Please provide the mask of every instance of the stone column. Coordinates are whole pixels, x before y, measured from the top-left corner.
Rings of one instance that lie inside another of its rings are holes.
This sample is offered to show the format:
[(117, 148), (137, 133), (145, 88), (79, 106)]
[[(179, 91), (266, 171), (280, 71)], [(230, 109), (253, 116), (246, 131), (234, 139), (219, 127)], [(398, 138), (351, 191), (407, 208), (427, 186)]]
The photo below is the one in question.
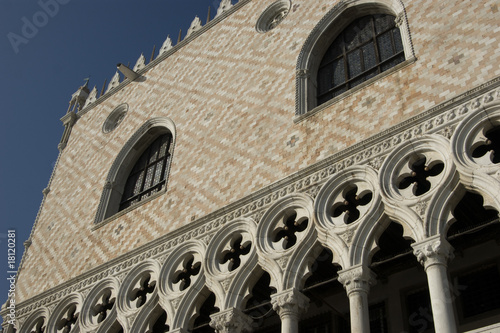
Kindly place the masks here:
[(188, 331), (182, 328), (176, 328), (178, 329), (169, 330), (169, 333), (188, 333)]
[(370, 331), (369, 319), (368, 296), (370, 286), (376, 282), (374, 273), (367, 267), (360, 265), (344, 270), (338, 272), (339, 277), (338, 279), (343, 285), (346, 290), (349, 299), (350, 311), (351, 332), (356, 333), (369, 333)]
[(438, 235), (421, 242), (411, 245), (414, 249), (414, 253), (418, 260), (424, 267), (427, 276), (434, 323), (436, 332), (445, 333), (457, 333), (456, 319), (453, 308), (453, 300), (448, 279), (447, 268), (447, 261), (453, 258), (453, 248), (447, 241)]
[(298, 333), (298, 330), (300, 314), (307, 311), (309, 304), (309, 299), (299, 291), (294, 288), (272, 295), (271, 296), (271, 302), (274, 310), (279, 314), (281, 321), (281, 333)]
[(245, 332), (249, 333), (252, 332), (252, 319), (248, 316), (244, 314), (241, 310), (235, 308), (232, 308), (216, 313), (210, 316), (211, 318), (210, 326), (215, 329), (219, 333), (241, 333)]

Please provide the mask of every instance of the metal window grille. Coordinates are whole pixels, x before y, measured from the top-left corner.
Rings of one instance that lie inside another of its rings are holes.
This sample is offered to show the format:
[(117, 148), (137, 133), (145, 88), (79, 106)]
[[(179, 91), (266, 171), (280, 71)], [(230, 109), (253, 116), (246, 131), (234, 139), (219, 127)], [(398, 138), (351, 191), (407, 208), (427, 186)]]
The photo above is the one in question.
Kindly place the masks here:
[(320, 64), (317, 77), (318, 91), (317, 97), (319, 106), (334, 97), (397, 65), (405, 60), (403, 45), (399, 29), (395, 23), (395, 17), (387, 14), (379, 14), (365, 16), (357, 19), (353, 22), (335, 39), (326, 52)]
[(165, 186), (167, 169), (170, 156), (170, 146), (172, 139), (171, 134), (164, 134), (157, 138), (142, 154), (137, 161), (127, 179), (119, 209), (120, 211), (133, 205), (158, 192)]

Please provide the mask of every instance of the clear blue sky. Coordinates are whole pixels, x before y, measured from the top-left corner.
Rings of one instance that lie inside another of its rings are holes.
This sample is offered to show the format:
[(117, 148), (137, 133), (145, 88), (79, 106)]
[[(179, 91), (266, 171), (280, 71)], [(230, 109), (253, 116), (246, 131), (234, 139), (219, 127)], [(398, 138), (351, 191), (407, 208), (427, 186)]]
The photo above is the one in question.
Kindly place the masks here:
[(7, 229), (16, 229), (17, 251), (17, 267), (24, 249), (23, 242), (28, 238), (42, 199), (42, 190), (46, 187), (58, 154), (57, 147), (64, 129), (59, 119), (65, 114), (71, 95), (84, 83), (83, 79), (90, 75), (90, 88), (96, 85), (100, 91), (105, 79), (111, 79), (119, 62), (133, 66), (142, 52), (148, 61), (154, 45), (159, 49), (169, 34), (175, 44), (180, 28), (184, 35), (197, 14), (205, 25), (209, 6), (213, 17), (221, 0), (151, 0), (145, 1), (119, 0), (0, 0), (0, 54), (2, 66), (0, 81), (0, 250), (0, 303), (4, 303), (7, 297)]

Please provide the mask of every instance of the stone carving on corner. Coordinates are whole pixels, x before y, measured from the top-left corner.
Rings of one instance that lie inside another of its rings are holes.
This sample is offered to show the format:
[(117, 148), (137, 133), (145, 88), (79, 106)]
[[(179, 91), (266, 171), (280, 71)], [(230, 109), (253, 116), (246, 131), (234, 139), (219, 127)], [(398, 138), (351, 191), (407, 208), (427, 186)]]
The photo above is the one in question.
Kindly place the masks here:
[(420, 217), (423, 221), (424, 219), (424, 215), (426, 210), (428, 206), (429, 200), (425, 200), (417, 203), (414, 208), (416, 212)]
[(287, 290), (280, 293), (271, 295), (271, 301), (273, 308), (280, 316), (292, 315), (297, 316), (302, 312), (306, 312), (309, 306), (309, 298), (293, 287), (292, 289)]
[(190, 36), (193, 33), (201, 29), (202, 27), (202, 23), (199, 17), (197, 15), (194, 20), (192, 22), (187, 32), (186, 37)]
[(230, 309), (216, 313), (210, 316), (211, 317), (210, 326), (220, 333), (238, 332), (243, 333), (248, 332), (252, 332), (252, 326), (253, 320), (247, 315), (242, 312), (242, 311), (235, 308), (230, 308)]
[(367, 267), (359, 265), (345, 270), (339, 271), (338, 274), (339, 275), (338, 280), (344, 287), (349, 295), (352, 292), (357, 292), (362, 291), (367, 293), (372, 285), (376, 284), (376, 275)]
[(228, 279), (224, 280), (220, 282), (225, 291), (228, 291), (229, 287), (231, 283), (231, 279)]
[(446, 240), (438, 238), (440, 236), (435, 236), (422, 242), (415, 244), (411, 244), (414, 249), (414, 254), (417, 258), (421, 265), (426, 268), (432, 265), (438, 264), (446, 266), (448, 261), (454, 258), (453, 252), (453, 248)]
[(344, 232), (345, 233), (340, 234), (340, 236), (344, 241), (347, 244), (345, 245), (350, 245), (352, 241), (354, 235), (354, 231), (351, 229), (349, 229)]

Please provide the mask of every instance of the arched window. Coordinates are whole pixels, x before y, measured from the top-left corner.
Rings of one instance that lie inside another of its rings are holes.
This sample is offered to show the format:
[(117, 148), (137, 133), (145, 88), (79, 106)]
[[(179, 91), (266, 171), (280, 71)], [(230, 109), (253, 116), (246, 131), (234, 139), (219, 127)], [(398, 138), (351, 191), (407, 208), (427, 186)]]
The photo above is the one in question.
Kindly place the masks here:
[(415, 61), (415, 54), (411, 40), (410, 29), (403, 1), (399, 0), (339, 0), (323, 17), (314, 28), (306, 39), (297, 59), (296, 74), (296, 117), (295, 121), (299, 121), (330, 105), (340, 98), (354, 92), (368, 84), (385, 76)]
[(169, 117), (158, 117), (146, 121), (132, 136), (123, 147), (114, 161), (107, 176), (96, 214), (95, 224), (99, 224), (105, 220), (124, 213), (157, 196), (166, 191), (170, 166), (172, 159), (176, 135), (175, 125)]
[(318, 88), (317, 93), (317, 105), (320, 105), (336, 96), (397, 65), (405, 60), (403, 45), (399, 29), (396, 25), (394, 16), (386, 14), (379, 14), (360, 17), (351, 23), (333, 42), (327, 50), (321, 61), (317, 75)]
[(165, 185), (167, 168), (170, 157), (170, 145), (173, 137), (169, 133), (160, 136), (144, 151), (135, 164), (126, 181), (119, 209), (120, 211), (158, 192), (163, 189)]

